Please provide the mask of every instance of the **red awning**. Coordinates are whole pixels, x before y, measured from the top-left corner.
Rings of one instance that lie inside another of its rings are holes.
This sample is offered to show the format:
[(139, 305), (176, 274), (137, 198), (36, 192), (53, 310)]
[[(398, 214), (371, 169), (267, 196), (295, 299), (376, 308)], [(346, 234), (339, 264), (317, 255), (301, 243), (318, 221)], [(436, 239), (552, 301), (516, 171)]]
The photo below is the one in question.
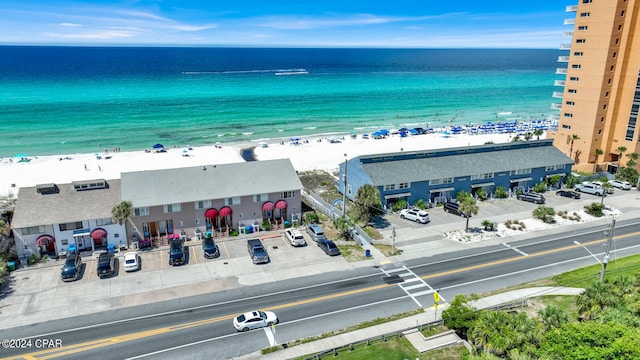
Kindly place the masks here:
[(273, 202), (268, 201), (263, 204), (262, 209), (264, 211), (269, 211), (273, 210), (274, 206)]
[(39, 246), (48, 246), (49, 244), (54, 242), (55, 240), (52, 236), (48, 235), (43, 235), (39, 237), (38, 237), (36, 241), (36, 245)]
[(229, 207), (224, 207), (220, 209), (219, 214), (219, 215), (223, 217), (230, 216), (232, 213), (232, 209)]
[(96, 228), (90, 234), (92, 239), (97, 240), (108, 237), (107, 236), (107, 231), (101, 228)]
[(278, 209), (286, 209), (287, 207), (287, 202), (284, 200), (278, 200), (280, 201), (276, 202), (275, 207)]
[(207, 218), (212, 219), (218, 216), (219, 214), (218, 210), (214, 208), (211, 208), (205, 211), (205, 218)]

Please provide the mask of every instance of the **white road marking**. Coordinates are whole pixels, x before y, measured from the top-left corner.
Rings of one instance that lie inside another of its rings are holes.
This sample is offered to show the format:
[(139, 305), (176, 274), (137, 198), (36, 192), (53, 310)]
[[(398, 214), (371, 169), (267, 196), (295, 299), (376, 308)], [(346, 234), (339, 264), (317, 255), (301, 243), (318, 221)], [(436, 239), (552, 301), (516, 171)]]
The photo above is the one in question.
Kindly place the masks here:
[(264, 328), (264, 331), (266, 335), (268, 340), (269, 340), (270, 346), (276, 346), (277, 344), (276, 340), (275, 339), (275, 327), (270, 327), (268, 326)]
[(513, 247), (506, 243), (503, 243), (501, 244), (508, 248), (524, 256), (528, 256), (528, 254), (522, 251), (515, 247)]

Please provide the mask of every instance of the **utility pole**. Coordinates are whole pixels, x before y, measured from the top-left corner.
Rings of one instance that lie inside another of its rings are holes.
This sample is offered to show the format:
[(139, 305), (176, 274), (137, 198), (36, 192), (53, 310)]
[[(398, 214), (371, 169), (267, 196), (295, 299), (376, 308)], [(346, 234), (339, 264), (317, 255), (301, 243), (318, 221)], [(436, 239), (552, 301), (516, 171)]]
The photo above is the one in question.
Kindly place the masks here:
[(600, 276), (600, 281), (603, 282), (606, 268), (609, 258), (610, 248), (612, 240), (614, 233), (615, 224), (616, 220), (612, 218), (612, 222), (607, 230), (605, 230), (605, 234), (607, 237), (606, 242), (602, 245), (605, 249), (605, 254), (602, 263), (602, 268)]
[(345, 155), (344, 171), (344, 175), (343, 173), (344, 179), (343, 198), (343, 207), (342, 216), (344, 217), (346, 213), (346, 202), (347, 182), (347, 155), (345, 152), (344, 157)]
[(392, 255), (395, 255), (395, 247), (396, 233), (396, 229), (394, 226), (392, 229)]

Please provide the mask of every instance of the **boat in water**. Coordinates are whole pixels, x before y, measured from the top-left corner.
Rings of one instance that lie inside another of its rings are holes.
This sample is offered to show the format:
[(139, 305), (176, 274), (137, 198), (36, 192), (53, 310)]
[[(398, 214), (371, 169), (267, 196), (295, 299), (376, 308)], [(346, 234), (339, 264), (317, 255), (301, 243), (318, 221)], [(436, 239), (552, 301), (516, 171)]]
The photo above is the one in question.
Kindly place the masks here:
[(289, 70), (285, 70), (277, 71), (274, 73), (276, 76), (289, 75), (302, 75), (310, 73), (305, 69), (291, 69)]

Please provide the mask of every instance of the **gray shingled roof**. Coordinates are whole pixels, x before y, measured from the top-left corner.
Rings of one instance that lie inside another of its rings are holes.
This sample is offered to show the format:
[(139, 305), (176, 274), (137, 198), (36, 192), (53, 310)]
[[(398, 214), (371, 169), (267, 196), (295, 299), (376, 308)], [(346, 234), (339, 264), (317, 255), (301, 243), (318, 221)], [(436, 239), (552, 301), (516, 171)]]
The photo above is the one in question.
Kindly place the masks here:
[(121, 173), (122, 187), (122, 199), (131, 201), (134, 207), (145, 207), (204, 200), (209, 200), (285, 191), (293, 191), (302, 189), (302, 185), (289, 159), (274, 160), (215, 165), (207, 165), (204, 171), (203, 166), (183, 168)]
[(48, 194), (38, 194), (36, 187), (25, 187), (19, 189), (14, 215), (12, 222), (12, 228), (21, 228), (33, 226), (47, 225), (92, 219), (112, 218), (111, 209), (121, 201), (121, 184), (119, 179), (106, 180), (109, 188), (79, 191), (75, 191), (72, 184), (57, 184), (60, 193)]
[(435, 157), (362, 164), (363, 168), (369, 176), (374, 185), (379, 186), (387, 184), (395, 184), (403, 182), (415, 182), (434, 179), (465, 176), (486, 173), (497, 173), (519, 169), (545, 167), (549, 165), (566, 164), (571, 164), (572, 160), (556, 148), (552, 146), (543, 146), (539, 147), (472, 153)]

